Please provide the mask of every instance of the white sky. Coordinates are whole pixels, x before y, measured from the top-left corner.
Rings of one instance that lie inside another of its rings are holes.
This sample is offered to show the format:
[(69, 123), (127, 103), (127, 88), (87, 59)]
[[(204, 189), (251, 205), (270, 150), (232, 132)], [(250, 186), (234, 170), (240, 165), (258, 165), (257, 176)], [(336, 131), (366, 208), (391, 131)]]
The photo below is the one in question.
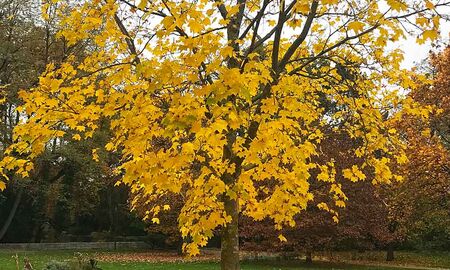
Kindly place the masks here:
[[(405, 53), (405, 58), (402, 64), (402, 68), (408, 68), (408, 69), (413, 67), (422, 60), (427, 58), (432, 47), (430, 42), (428, 40), (425, 44), (421, 45), (416, 43), (416, 37), (409, 37), (407, 40), (400, 42), (399, 46)], [(441, 20), (441, 35), (443, 43), (449, 44), (450, 38), (450, 22), (445, 22)], [(439, 48), (442, 49), (444, 48)]]

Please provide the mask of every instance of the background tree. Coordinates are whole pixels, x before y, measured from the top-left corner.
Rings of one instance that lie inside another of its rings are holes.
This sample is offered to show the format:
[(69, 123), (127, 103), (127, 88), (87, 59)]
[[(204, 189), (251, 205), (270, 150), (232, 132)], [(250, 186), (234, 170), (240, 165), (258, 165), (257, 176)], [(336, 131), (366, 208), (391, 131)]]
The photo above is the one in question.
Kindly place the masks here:
[(408, 142), (407, 155), (410, 162), (401, 168), (405, 176), (405, 181), (397, 186), (387, 197), (388, 201), (392, 208), (393, 216), (398, 219), (397, 223), (407, 229), (410, 242), (414, 246), (423, 248), (427, 245), (431, 245), (435, 248), (449, 248), (450, 230), (448, 225), (450, 220), (450, 159), (448, 139), (449, 135), (450, 120), (449, 116), (450, 112), (450, 83), (449, 79), (450, 71), (450, 50), (447, 46), (442, 52), (432, 54), (430, 60), (430, 81), (410, 93), (413, 99), (425, 106), (432, 106), (433, 112), (430, 117), (430, 121), (424, 121), (415, 117), (405, 117), (397, 125)]
[[(61, 241), (64, 237), (61, 232), (66, 232), (66, 238), (72, 235), (89, 234), (93, 231), (109, 231), (110, 235), (135, 232), (127, 223), (136, 223), (134, 217), (128, 213), (128, 189), (123, 187), (113, 187), (118, 178), (111, 172), (118, 161), (114, 155), (97, 150), (98, 162), (92, 160), (93, 150), (106, 143), (109, 138), (109, 132), (99, 132), (93, 140), (81, 142), (71, 141), (71, 135), (52, 140), (46, 145), (44, 152), (34, 164), (34, 172), (23, 177), (12, 176), (7, 189), (1, 194), (0, 207), (0, 218), (2, 222), (0, 230), (0, 240), (5, 241), (39, 242), (44, 241)], [(0, 79), (1, 95), (4, 101), (0, 107), (0, 145), (2, 157), (5, 149), (16, 141), (13, 135), (14, 127), (28, 116), (20, 113), (17, 109), (22, 103), (18, 95), (19, 90), (30, 89), (39, 83), (39, 75), (49, 63), (60, 65), (69, 54), (81, 60), (89, 46), (89, 42), (68, 45), (65, 40), (56, 38), (57, 27), (56, 4), (44, 1), (46, 21), (42, 19), (40, 9), (42, 1), (26, 0), (28, 1), (0, 1)], [(103, 123), (100, 130), (108, 130), (107, 123)], [(142, 234), (142, 227), (137, 230)], [(100, 217), (107, 217), (103, 221)]]
[[(148, 200), (143, 190), (131, 195), (132, 199), (134, 201), (132, 210), (136, 212), (139, 217), (143, 218), (146, 223), (146, 230), (149, 235), (151, 244), (159, 248), (163, 247), (164, 248), (175, 249), (181, 253), (182, 251), (183, 238), (179, 230), (178, 222), (178, 218), (184, 202), (182, 197), (178, 195), (173, 195), (173, 194), (160, 198), (156, 205), (152, 200)], [(146, 212), (155, 207), (162, 207), (160, 211), (164, 213), (158, 221), (156, 222), (147, 219), (149, 214)]]
[[(1, 151), (2, 155), (5, 149), (14, 142), (13, 135), (13, 128), (17, 125), (20, 120), (20, 115), (16, 109), (20, 104), (18, 97), (18, 91), (21, 89), (27, 89), (36, 84), (40, 73), (44, 70), (51, 56), (49, 51), (58, 52), (52, 49), (56, 46), (51, 46), (52, 41), (49, 32), (49, 25), (38, 26), (36, 22), (40, 21), (40, 15), (35, 11), (39, 10), (39, 4), (35, 1), (0, 1), (0, 38), (2, 42), (0, 45), (0, 88), (2, 91), (3, 102), (0, 108)], [(10, 187), (7, 191), (6, 202), (11, 210), (2, 220), (5, 220), (0, 231), (0, 240), (5, 235), (15, 215), (23, 196), (23, 186), (29, 186), (28, 181), (19, 181), (13, 176)]]

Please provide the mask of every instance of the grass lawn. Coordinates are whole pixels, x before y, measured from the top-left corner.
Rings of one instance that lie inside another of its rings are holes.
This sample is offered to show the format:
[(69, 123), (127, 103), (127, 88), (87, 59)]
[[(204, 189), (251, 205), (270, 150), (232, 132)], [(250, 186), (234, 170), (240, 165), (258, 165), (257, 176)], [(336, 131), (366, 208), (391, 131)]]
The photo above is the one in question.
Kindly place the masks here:
[[(424, 251), (395, 251), (395, 261), (388, 263), (390, 264), (399, 266), (404, 265), (409, 265), (450, 269), (450, 252)], [(362, 253), (356, 252), (337, 252), (333, 254), (333, 257), (339, 261), (351, 262), (355, 261), (356, 262), (363, 263), (367, 262), (372, 263), (385, 263), (386, 253), (378, 251), (367, 251)], [(323, 253), (324, 257), (330, 257), (330, 254)]]
[[(103, 270), (117, 270), (121, 269), (130, 270), (209, 270), (221, 269), (217, 262), (200, 261), (198, 262), (184, 262), (180, 261), (172, 262), (145, 262), (133, 260), (127, 261), (120, 260), (116, 262), (109, 260), (107, 261), (99, 261), (98, 266)], [(389, 266), (366, 266), (337, 263), (316, 263), (312, 265), (306, 265), (302, 262), (296, 261), (286, 261), (282, 262), (274, 260), (264, 260), (266, 261), (242, 262), (242, 270), (298, 270), (307, 269), (311, 270), (318, 269), (352, 269), (356, 270), (360, 269), (375, 270), (375, 269), (386, 270), (403, 269), (398, 267), (394, 268)], [(70, 251), (4, 251), (0, 250), (0, 270), (16, 270), (15, 262), (12, 256), (16, 254), (20, 257), (20, 269), (22, 269), (23, 261), (23, 257), (28, 257), (31, 261), (35, 270), (42, 270), (45, 264), (52, 260), (57, 260), (61, 261), (73, 259), (74, 252)], [(129, 254), (130, 258), (136, 255), (139, 256), (140, 253), (120, 252), (121, 253), (107, 252), (100, 253), (114, 259), (116, 253), (117, 257)], [(419, 258), (427, 257), (430, 262), (432, 257), (437, 257), (429, 254), (425, 255), (421, 254)], [(362, 262), (371, 262), (366, 258), (362, 258)], [(405, 255), (400, 263), (403, 264)], [(417, 258), (412, 255), (408, 258)], [(342, 258), (347, 254), (341, 254)], [(95, 254), (91, 250), (90, 254)], [(411, 265), (417, 265), (416, 262)], [(441, 268), (444, 265), (440, 264)], [(412, 261), (415, 262), (419, 259)]]

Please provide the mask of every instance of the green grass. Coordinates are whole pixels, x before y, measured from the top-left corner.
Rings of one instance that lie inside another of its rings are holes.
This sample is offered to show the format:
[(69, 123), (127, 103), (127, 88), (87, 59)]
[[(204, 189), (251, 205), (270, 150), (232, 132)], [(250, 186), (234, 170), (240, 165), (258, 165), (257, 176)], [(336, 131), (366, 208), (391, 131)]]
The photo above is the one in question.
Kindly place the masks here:
[[(313, 270), (332, 269), (373, 270), (377, 269), (381, 270), (385, 270), (402, 269), (400, 268), (393, 268), (386, 266), (362, 266), (340, 263), (317, 263), (310, 265), (306, 265), (302, 262), (298, 261), (279, 261), (273, 260), (242, 262), (242, 270)], [(216, 262), (189, 262), (159, 263), (137, 262), (99, 262), (99, 267), (104, 270), (153, 270), (219, 270), (221, 266)], [(42, 270), (45, 264), (52, 260), (57, 260), (61, 261), (66, 260), (73, 259), (74, 252), (70, 251), (0, 251), (0, 270), (16, 270), (15, 262), (12, 256), (16, 254), (20, 257), (20, 269), (22, 269), (23, 258), (28, 257), (31, 261), (35, 270)], [(419, 254), (409, 253), (408, 256), (404, 253), (400, 253), (402, 259), (401, 264), (408, 258), (414, 262), (426, 258), (430, 261), (434, 258), (441, 263), (432, 266), (439, 266), (443, 267), (447, 261), (445, 260), (450, 260), (449, 256), (445, 259), (443, 254), (438, 256), (435, 254)], [(378, 253), (366, 254), (365, 256), (373, 256), (377, 258)], [(345, 258), (346, 253), (339, 253), (339, 257)], [(365, 262), (370, 262), (367, 257), (361, 259)], [(411, 265), (419, 265), (415, 263)]]
[[(450, 253), (443, 251), (395, 251), (395, 259), (393, 262), (389, 262), (389, 264), (399, 266), (403, 265), (444, 268), (450, 269)], [(367, 251), (362, 253), (356, 252), (335, 252), (331, 255), (335, 260), (349, 262), (358, 262), (381, 263), (386, 264), (386, 253), (379, 251)], [(329, 258), (331, 253), (316, 254), (325, 258)]]

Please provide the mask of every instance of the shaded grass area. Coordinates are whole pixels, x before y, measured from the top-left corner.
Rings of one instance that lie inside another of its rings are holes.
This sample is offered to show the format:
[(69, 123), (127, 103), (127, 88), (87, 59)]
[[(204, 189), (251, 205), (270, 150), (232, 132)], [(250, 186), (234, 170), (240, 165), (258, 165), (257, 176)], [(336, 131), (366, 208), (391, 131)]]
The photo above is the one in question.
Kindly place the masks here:
[(345, 262), (372, 263), (376, 263), (400, 266), (408, 265), (409, 266), (414, 266), (433, 267), (450, 269), (450, 252), (440, 251), (442, 252), (434, 251), (395, 251), (395, 260), (391, 262), (386, 262), (386, 252), (376, 251), (367, 251), (365, 252), (350, 252), (318, 253), (318, 258), (328, 260)]
[[(329, 262), (321, 262), (310, 265), (305, 264), (301, 261), (285, 261), (273, 260), (247, 261), (242, 262), (242, 270), (313, 270), (332, 269), (373, 270), (377, 269), (384, 270), (402, 269), (384, 265), (381, 265), (383, 256), (381, 252), (357, 254), (360, 258), (355, 258), (355, 254), (350, 253), (336, 253), (332, 256), (347, 263)], [(100, 261), (98, 265), (102, 270), (117, 270), (121, 269), (130, 270), (146, 270), (150, 269), (161, 270), (219, 270), (220, 266), (218, 262), (201, 261), (187, 262), (178, 261), (174, 262), (147, 262), (132, 260), (128, 261)], [(16, 270), (15, 260), (11, 257), (18, 254), (20, 262), (20, 269), (22, 269), (23, 263), (24, 257), (30, 258), (35, 270), (42, 270), (46, 263), (52, 260), (56, 260), (61, 261), (74, 259), (74, 251), (6, 251), (0, 250), (0, 270)], [(398, 264), (425, 265), (417, 262), (427, 262), (427, 266), (443, 267), (450, 266), (450, 255), (443, 253), (414, 253), (398, 252), (399, 261), (395, 263)], [(380, 262), (380, 266), (352, 265), (352, 258), (359, 260), (353, 262), (367, 262), (371, 263), (376, 262)], [(138, 252), (122, 252), (118, 253), (112, 252), (100, 252), (109, 256), (129, 254), (132, 259)], [(91, 251), (87, 253), (96, 258), (96, 252)], [(409, 263), (404, 263), (409, 259)]]

